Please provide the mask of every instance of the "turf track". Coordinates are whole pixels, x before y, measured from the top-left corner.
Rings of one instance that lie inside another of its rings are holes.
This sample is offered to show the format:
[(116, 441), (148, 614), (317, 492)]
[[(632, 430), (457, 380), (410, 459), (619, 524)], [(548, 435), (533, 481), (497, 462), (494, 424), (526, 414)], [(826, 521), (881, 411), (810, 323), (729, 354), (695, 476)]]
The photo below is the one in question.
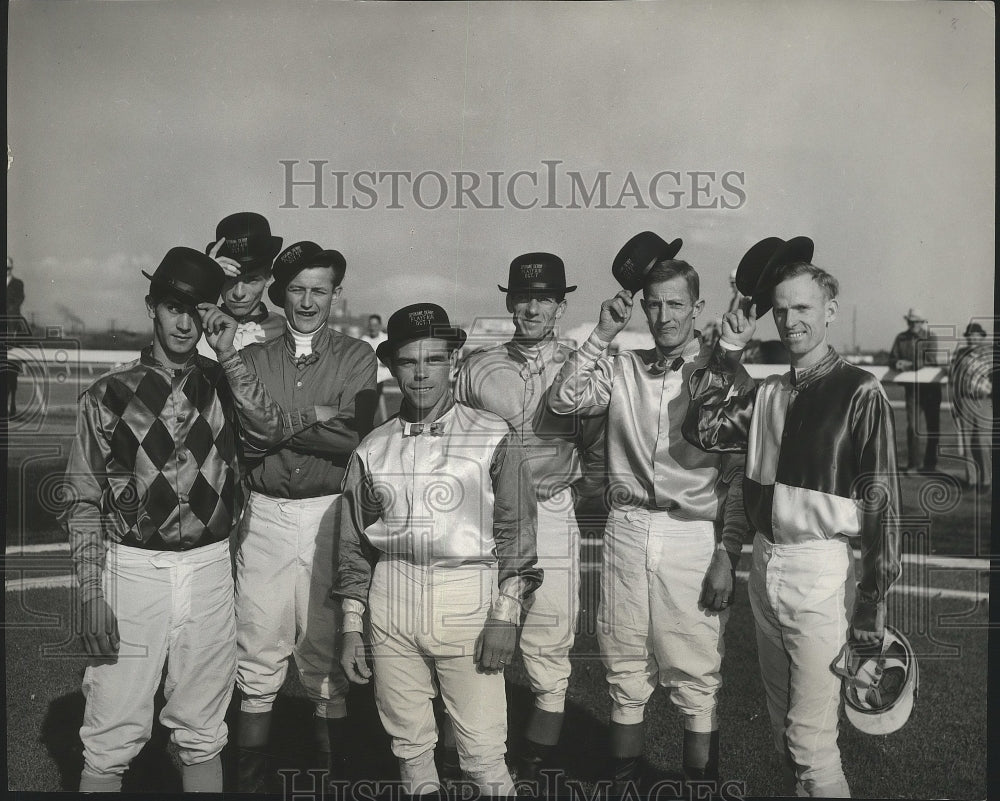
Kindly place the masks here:
[[(925, 617), (910, 621), (913, 644), (920, 656), (921, 695), (910, 722), (900, 732), (884, 737), (868, 737), (845, 725), (840, 739), (847, 775), (856, 797), (981, 798), (985, 793), (987, 618), (984, 608), (970, 609), (968, 603), (938, 599)], [(85, 663), (72, 636), (71, 595), (66, 589), (42, 589), (7, 594), (7, 715), (9, 790), (48, 791), (75, 789), (80, 767), (78, 731), (83, 709), (80, 681)], [(777, 791), (776, 770), (753, 643), (753, 628), (744, 582), (738, 582), (738, 600), (727, 629), (721, 705), (725, 777), (744, 782), (749, 795), (768, 796)], [(568, 779), (578, 780), (588, 793), (600, 775), (609, 704), (593, 631), (594, 597), (593, 577), (585, 580), (581, 632), (576, 644), (564, 741), (557, 754)], [(359, 688), (351, 696), (351, 710), (358, 723), (351, 762), (362, 777), (394, 778), (394, 766), (367, 689)], [(680, 759), (680, 722), (664, 690), (659, 690), (647, 708), (648, 736), (646, 753), (652, 777), (670, 778)], [(287, 768), (307, 768), (309, 707), (292, 671), (276, 710), (282, 735), (276, 761)], [(179, 778), (162, 730), (157, 724), (154, 736), (129, 775), (125, 789), (169, 792), (179, 790)], [(523, 721), (531, 703), (521, 666), (515, 665), (509, 675), (510, 718), (514, 727)]]

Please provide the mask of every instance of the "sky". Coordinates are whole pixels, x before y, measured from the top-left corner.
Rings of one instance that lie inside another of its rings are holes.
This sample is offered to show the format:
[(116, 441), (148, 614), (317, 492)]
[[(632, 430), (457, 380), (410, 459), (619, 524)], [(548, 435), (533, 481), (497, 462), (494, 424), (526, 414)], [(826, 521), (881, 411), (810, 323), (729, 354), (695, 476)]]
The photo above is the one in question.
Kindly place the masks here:
[[(842, 349), (852, 343), (852, 318), (862, 348), (888, 347), (909, 307), (919, 307), (940, 331), (993, 315), (995, 243), (995, 51), (993, 5), (983, 3), (799, 0), (608, 3), (372, 3), (230, 0), (13, 2), (8, 6), (8, 251), (27, 290), (23, 313), (54, 323), (66, 307), (92, 327), (146, 328), (143, 278), (175, 244), (204, 249), (221, 217), (242, 209), (263, 213), (286, 244), (307, 239), (341, 251), (349, 264), (343, 290), (351, 311), (388, 313), (412, 301), (438, 301), (459, 321), (506, 315), (500, 291), (513, 256), (540, 249), (561, 255), (574, 291), (562, 323), (568, 329), (595, 322), (601, 301), (617, 291), (609, 267), (626, 239), (644, 229), (685, 241), (680, 255), (700, 271), (707, 317), (720, 315), (728, 303), (728, 276), (749, 246), (767, 236), (810, 236), (816, 243), (814, 260), (842, 282), (841, 313), (830, 339)], [(603, 179), (608, 197), (582, 197)], [(402, 173), (394, 199), (391, 172)], [(478, 189), (460, 196), (457, 183)], [(760, 334), (774, 336), (769, 318)]]

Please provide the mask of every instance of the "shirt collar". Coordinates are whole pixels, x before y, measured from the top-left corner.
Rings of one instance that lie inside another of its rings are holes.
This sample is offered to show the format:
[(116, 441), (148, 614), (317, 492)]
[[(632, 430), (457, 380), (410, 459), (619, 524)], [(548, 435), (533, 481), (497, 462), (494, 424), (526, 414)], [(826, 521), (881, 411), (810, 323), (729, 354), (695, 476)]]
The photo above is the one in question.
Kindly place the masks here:
[(799, 369), (792, 367), (790, 373), (790, 382), (793, 387), (802, 388), (828, 374), (840, 361), (840, 356), (832, 346), (827, 345), (827, 351), (817, 363), (807, 368)]
[[(331, 330), (326, 324), (313, 334), (311, 345), (312, 347), (312, 354), (315, 355), (327, 348), (331, 338)], [(283, 335), (286, 351), (294, 362), (295, 342), (290, 327), (290, 323), (286, 323), (285, 329)]]
[(418, 422), (406, 420), (403, 416), (403, 410), (401, 409), (397, 418), (400, 423), (404, 433), (404, 436), (408, 436), (411, 427), (424, 425), (429, 427), (433, 423), (440, 423), (439, 430), (443, 432), (456, 405), (453, 395), (446, 409), (433, 421), (429, 420)]
[(558, 348), (559, 344), (554, 335), (551, 334), (539, 343), (530, 345), (513, 338), (506, 343), (508, 350), (513, 357), (529, 363), (548, 360)]
[[(698, 360), (702, 357), (706, 363), (712, 349), (703, 347), (700, 338), (697, 334), (679, 353), (669, 356), (665, 356), (655, 347), (649, 351), (645, 351), (647, 366), (651, 374), (656, 375), (675, 369), (679, 369), (680, 365)], [(679, 365), (677, 359), (681, 360)]]
[[(266, 320), (269, 316), (269, 312), (266, 306), (261, 301), (254, 310), (242, 320), (237, 321), (240, 323), (260, 323)], [(226, 314), (235, 318), (233, 314), (224, 303), (219, 308)]]
[(165, 371), (174, 376), (180, 375), (188, 371), (194, 367), (197, 362), (197, 352), (193, 351), (182, 367), (176, 367), (162, 363), (155, 358), (152, 345), (148, 345), (140, 351), (140, 363), (148, 367), (156, 368)]

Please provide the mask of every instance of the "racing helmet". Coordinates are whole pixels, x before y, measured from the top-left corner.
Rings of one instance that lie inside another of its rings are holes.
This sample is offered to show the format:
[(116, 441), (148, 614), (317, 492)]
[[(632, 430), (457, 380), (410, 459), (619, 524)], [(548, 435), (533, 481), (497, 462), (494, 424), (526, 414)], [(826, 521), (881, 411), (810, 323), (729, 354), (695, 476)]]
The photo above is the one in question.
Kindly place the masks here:
[(847, 718), (855, 728), (867, 734), (882, 735), (897, 731), (908, 721), (919, 691), (919, 673), (917, 660), (907, 639), (897, 629), (887, 626), (881, 644), (869, 645), (847, 642), (832, 667), (833, 671), (842, 677), (842, 690)]

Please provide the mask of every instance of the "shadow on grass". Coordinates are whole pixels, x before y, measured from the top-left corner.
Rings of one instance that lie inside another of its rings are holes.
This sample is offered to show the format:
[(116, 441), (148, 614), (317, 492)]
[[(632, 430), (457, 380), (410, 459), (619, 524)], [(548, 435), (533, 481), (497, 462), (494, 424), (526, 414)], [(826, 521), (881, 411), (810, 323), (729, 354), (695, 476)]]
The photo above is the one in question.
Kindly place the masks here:
[[(74, 791), (78, 790), (83, 763), (83, 749), (79, 734), (86, 702), (81, 691), (59, 697), (50, 704), (42, 724), (40, 740), (59, 769), (60, 789)], [(132, 763), (123, 780), (123, 792), (181, 792), (181, 783), (179, 770), (168, 752), (169, 731), (154, 720), (150, 739)], [(155, 699), (155, 715), (158, 716), (165, 703), (161, 688)]]

